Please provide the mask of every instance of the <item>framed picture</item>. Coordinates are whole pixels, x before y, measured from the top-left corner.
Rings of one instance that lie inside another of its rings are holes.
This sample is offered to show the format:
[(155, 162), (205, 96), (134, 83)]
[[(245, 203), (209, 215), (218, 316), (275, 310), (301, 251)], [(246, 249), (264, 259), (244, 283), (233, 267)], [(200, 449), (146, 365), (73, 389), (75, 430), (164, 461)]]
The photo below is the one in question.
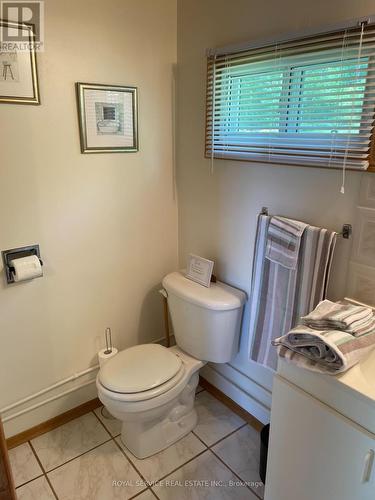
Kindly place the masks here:
[(124, 86), (77, 83), (76, 87), (80, 130), (81, 153), (138, 152), (137, 94), (137, 88)]
[[(35, 39), (32, 25), (2, 20), (0, 21), (0, 102), (7, 103), (40, 104), (35, 47)], [(17, 49), (17, 44), (4, 42), (4, 33), (6, 29), (7, 34), (15, 38), (20, 37), (28, 39), (27, 48), (24, 43), (21, 48)]]
[(187, 268), (186, 277), (206, 287), (210, 287), (211, 278), (214, 264), (214, 262), (210, 260), (204, 258), (193, 254), (189, 254), (188, 263)]

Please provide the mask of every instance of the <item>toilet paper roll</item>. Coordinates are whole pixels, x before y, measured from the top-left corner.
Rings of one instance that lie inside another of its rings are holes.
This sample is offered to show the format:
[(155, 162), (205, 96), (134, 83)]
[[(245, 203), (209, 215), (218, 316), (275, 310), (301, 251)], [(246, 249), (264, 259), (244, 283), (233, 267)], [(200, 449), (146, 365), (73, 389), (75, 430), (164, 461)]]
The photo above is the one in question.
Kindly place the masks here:
[(103, 349), (98, 352), (98, 356), (99, 364), (100, 368), (102, 368), (108, 360), (115, 356), (118, 352), (118, 351), (116, 348), (112, 347), (112, 352), (108, 354), (105, 354), (106, 349)]
[(43, 274), (41, 263), (39, 259), (36, 255), (29, 256), (11, 260), (10, 264), (14, 269), (14, 281), (16, 282), (33, 279), (34, 278), (41, 277)]

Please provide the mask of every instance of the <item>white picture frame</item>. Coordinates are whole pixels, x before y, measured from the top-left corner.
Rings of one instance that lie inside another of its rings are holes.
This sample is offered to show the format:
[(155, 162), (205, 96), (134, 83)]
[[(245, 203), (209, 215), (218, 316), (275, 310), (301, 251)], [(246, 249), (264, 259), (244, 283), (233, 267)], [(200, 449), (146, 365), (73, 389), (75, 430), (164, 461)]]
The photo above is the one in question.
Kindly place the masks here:
[(186, 275), (187, 278), (200, 284), (206, 287), (210, 287), (212, 273), (214, 265), (214, 262), (208, 259), (193, 254), (189, 254)]

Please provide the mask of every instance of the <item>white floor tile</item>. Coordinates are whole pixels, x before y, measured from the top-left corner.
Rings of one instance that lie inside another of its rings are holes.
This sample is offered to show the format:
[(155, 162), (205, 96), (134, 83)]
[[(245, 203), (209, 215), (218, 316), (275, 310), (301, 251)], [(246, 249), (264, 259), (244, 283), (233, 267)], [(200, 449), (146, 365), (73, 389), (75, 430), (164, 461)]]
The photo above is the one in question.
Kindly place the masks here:
[(9, 455), (15, 486), (19, 486), (43, 474), (43, 472), (35, 457), (35, 456), (28, 442), (9, 450)]
[[(92, 412), (32, 440), (32, 444), (44, 468), (49, 471), (48, 476), (60, 500), (109, 500), (126, 499), (137, 495), (138, 500), (155, 500), (154, 493), (162, 500), (200, 500), (256, 500), (256, 496), (238, 480), (234, 473), (251, 486), (258, 496), (263, 496), (264, 489), (259, 477), (259, 434), (242, 419), (201, 387), (197, 387), (196, 407), (198, 414), (198, 424), (192, 433), (158, 454), (143, 460), (137, 459), (120, 441), (121, 422), (103, 415), (100, 408), (95, 410), (96, 417)], [(19, 500), (53, 500), (55, 497), (29, 444), (26, 443), (10, 451), (10, 458)], [(146, 481), (156, 483), (151, 492), (136, 470), (142, 474)], [(126, 455), (126, 457), (110, 438), (114, 436)], [(213, 446), (212, 451), (206, 449), (206, 445)]]
[(115, 439), (124, 450), (127, 455), (148, 482), (155, 481), (165, 476), (188, 461), (206, 449), (206, 448), (197, 437), (190, 433), (173, 445), (153, 456), (141, 460), (135, 457), (123, 444), (120, 438)]
[(134, 500), (157, 500), (157, 497), (153, 494), (151, 490), (148, 490), (144, 492), (137, 496)]
[(244, 481), (252, 483), (250, 486), (259, 496), (263, 497), (264, 493), (264, 488), (259, 475), (259, 461), (260, 435), (254, 428), (247, 426), (240, 429), (236, 432), (223, 440), (211, 449)]
[(205, 443), (210, 446), (219, 440), (240, 427), (241, 425), (245, 424), (244, 420), (219, 401), (206, 391), (203, 391), (196, 396), (196, 407), (198, 414), (198, 423), (193, 432)]
[(249, 489), (242, 485), (235, 485), (239, 481), (228, 468), (216, 457), (208, 449), (207, 451), (175, 472), (170, 475), (163, 481), (153, 488), (158, 497), (162, 500), (230, 500), (256, 500), (256, 497)]
[(34, 448), (45, 470), (48, 471), (52, 469), (110, 439), (110, 436), (96, 417), (91, 412), (38, 437), (32, 440)]
[(107, 409), (103, 407), (100, 407), (95, 410), (94, 409), (95, 413), (98, 417), (103, 423), (110, 434), (114, 437), (118, 436), (121, 432), (122, 422), (113, 417), (109, 414)]
[(55, 497), (45, 477), (43, 476), (30, 482), (21, 487), (16, 490), (18, 500), (55, 500)]
[(112, 440), (60, 467), (49, 473), (48, 476), (60, 500), (109, 500), (126, 499), (132, 497), (146, 487), (140, 477), (127, 459), (114, 442)]

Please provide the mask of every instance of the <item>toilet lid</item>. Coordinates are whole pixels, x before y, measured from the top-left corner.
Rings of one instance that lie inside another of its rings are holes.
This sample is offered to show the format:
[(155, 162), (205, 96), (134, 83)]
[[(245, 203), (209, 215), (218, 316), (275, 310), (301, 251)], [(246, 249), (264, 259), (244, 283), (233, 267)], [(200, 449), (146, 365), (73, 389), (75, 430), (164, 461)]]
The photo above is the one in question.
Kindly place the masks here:
[(115, 356), (106, 363), (100, 370), (99, 375), (99, 379), (103, 386), (112, 391), (123, 393), (135, 393), (149, 390), (163, 384), (175, 376), (180, 369), (182, 363), (181, 359), (166, 348), (157, 344), (146, 344), (136, 346), (126, 349)]

